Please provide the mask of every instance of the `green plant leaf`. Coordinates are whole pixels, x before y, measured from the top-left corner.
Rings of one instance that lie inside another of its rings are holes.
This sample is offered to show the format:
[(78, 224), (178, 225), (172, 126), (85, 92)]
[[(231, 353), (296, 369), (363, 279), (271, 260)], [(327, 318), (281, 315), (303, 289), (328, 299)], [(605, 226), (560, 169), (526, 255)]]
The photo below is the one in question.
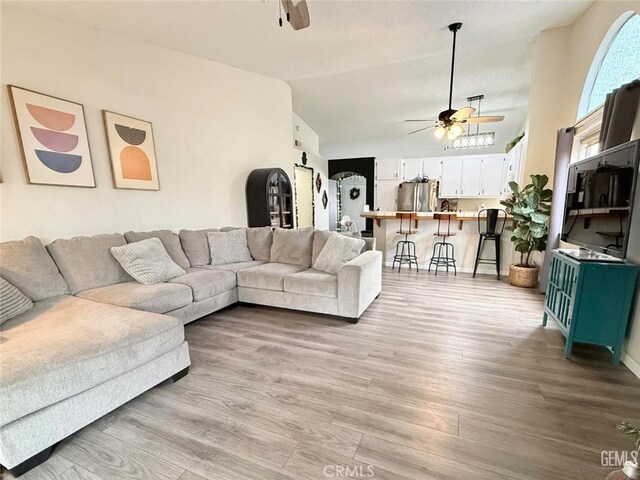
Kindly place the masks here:
[(539, 239), (543, 237), (543, 236), (547, 234), (547, 229), (546, 225), (535, 224), (531, 224), (530, 231), (533, 238)]
[(514, 208), (514, 213), (518, 214), (524, 217), (525, 220), (529, 220), (528, 214), (529, 216), (533, 211), (534, 213), (534, 209), (529, 206), (516, 205)]
[(518, 182), (510, 181), (508, 184), (513, 193), (517, 196), (519, 193), (519, 187), (517, 183)]
[(539, 224), (546, 225), (549, 219), (549, 215), (545, 212), (537, 211), (536, 212), (532, 212), (530, 215), (531, 220), (537, 224)]
[(553, 195), (553, 191), (550, 189), (543, 189), (540, 194), (541, 198), (543, 201), (547, 201), (551, 200)]

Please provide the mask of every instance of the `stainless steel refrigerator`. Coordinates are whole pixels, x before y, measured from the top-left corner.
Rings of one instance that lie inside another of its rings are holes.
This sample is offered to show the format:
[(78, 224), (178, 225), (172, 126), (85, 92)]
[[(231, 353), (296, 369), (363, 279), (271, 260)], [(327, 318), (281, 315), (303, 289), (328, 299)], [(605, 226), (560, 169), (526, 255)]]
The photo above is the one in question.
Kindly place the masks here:
[(409, 211), (424, 212), (435, 211), (437, 204), (438, 184), (438, 180), (430, 180), (426, 182), (404, 182), (398, 185), (397, 206), (397, 211)]

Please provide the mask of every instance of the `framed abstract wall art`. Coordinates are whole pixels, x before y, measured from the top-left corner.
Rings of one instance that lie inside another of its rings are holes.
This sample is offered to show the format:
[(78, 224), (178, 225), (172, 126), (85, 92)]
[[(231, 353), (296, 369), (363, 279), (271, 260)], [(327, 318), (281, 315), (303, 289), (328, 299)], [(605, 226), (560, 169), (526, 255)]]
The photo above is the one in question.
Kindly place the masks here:
[(96, 187), (87, 133), (83, 105), (11, 85), (8, 88), (26, 175), (29, 183), (83, 187)]
[(150, 122), (145, 121), (108, 111), (103, 110), (103, 115), (115, 188), (147, 190), (160, 190), (159, 183), (152, 127)]

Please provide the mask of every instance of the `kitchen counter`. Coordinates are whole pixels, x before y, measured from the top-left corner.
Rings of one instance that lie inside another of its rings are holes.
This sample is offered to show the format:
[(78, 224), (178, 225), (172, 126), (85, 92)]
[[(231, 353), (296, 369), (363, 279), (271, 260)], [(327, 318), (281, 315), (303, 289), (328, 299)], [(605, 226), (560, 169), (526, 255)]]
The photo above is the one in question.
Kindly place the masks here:
[[(435, 212), (407, 212), (385, 211), (375, 211), (371, 212), (362, 212), (360, 217), (365, 218), (374, 219), (379, 228), (382, 220), (398, 220), (397, 214), (401, 213), (406, 214), (414, 214), (416, 218), (415, 222), (417, 227), (419, 221), (434, 220), (433, 216)], [(475, 211), (462, 211), (460, 212), (436, 212), (438, 213), (456, 215), (456, 219), (459, 223), (458, 229), (462, 231), (463, 222), (468, 221), (477, 221), (479, 212)], [(507, 215), (508, 221), (513, 219), (512, 215)]]
[[(400, 213), (413, 213), (416, 217), (412, 229), (417, 230), (408, 238), (416, 243), (416, 251), (421, 271), (426, 270), (431, 257), (434, 242), (441, 239), (436, 236), (437, 224), (433, 217), (433, 212), (413, 212), (373, 211), (361, 213), (361, 217), (375, 220), (374, 231), (378, 250), (382, 251), (384, 264), (388, 266), (392, 265), (397, 241), (403, 237), (397, 233), (400, 229), (400, 220), (395, 216)], [(458, 272), (472, 272), (479, 238), (477, 224), (478, 212), (470, 210), (458, 212), (437, 212), (447, 214), (456, 215), (456, 219), (451, 226), (451, 232), (455, 234), (447, 240), (454, 244)], [(502, 260), (501, 273), (507, 275), (514, 249), (510, 240), (511, 234), (506, 229), (501, 239)], [(493, 242), (488, 241), (483, 249), (482, 258), (491, 258), (495, 255)], [(495, 265), (479, 264), (478, 273), (495, 274)], [(441, 230), (446, 231), (447, 223), (444, 219), (441, 223)], [(506, 225), (510, 225), (513, 217), (508, 215)], [(404, 220), (404, 229), (408, 228), (407, 220)], [(403, 266), (402, 271), (408, 270), (408, 266)]]

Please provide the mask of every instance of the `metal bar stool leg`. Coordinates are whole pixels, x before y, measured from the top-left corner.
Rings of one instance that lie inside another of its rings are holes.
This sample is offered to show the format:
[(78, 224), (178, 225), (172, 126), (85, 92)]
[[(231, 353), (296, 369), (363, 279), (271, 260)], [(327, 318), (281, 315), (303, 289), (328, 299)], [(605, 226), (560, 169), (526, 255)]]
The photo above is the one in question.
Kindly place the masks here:
[(479, 241), (476, 255), (474, 269), (472, 278), (475, 278), (477, 273), (477, 269), (479, 264), (484, 238), (485, 237), (481, 234), (479, 237)]
[(416, 267), (416, 272), (419, 273), (419, 269), (417, 256), (416, 251), (416, 244), (413, 242), (411, 242), (411, 243), (413, 250), (412, 259), (415, 263)]
[(451, 245), (451, 249), (452, 257), (451, 255), (452, 264), (454, 271), (454, 276), (457, 276), (457, 271), (455, 257), (455, 249), (453, 244), (449, 244)]
[(496, 234), (495, 239), (496, 264), (497, 278), (499, 281), (501, 277), (500, 274), (500, 264), (501, 266), (500, 258), (501, 236)]

